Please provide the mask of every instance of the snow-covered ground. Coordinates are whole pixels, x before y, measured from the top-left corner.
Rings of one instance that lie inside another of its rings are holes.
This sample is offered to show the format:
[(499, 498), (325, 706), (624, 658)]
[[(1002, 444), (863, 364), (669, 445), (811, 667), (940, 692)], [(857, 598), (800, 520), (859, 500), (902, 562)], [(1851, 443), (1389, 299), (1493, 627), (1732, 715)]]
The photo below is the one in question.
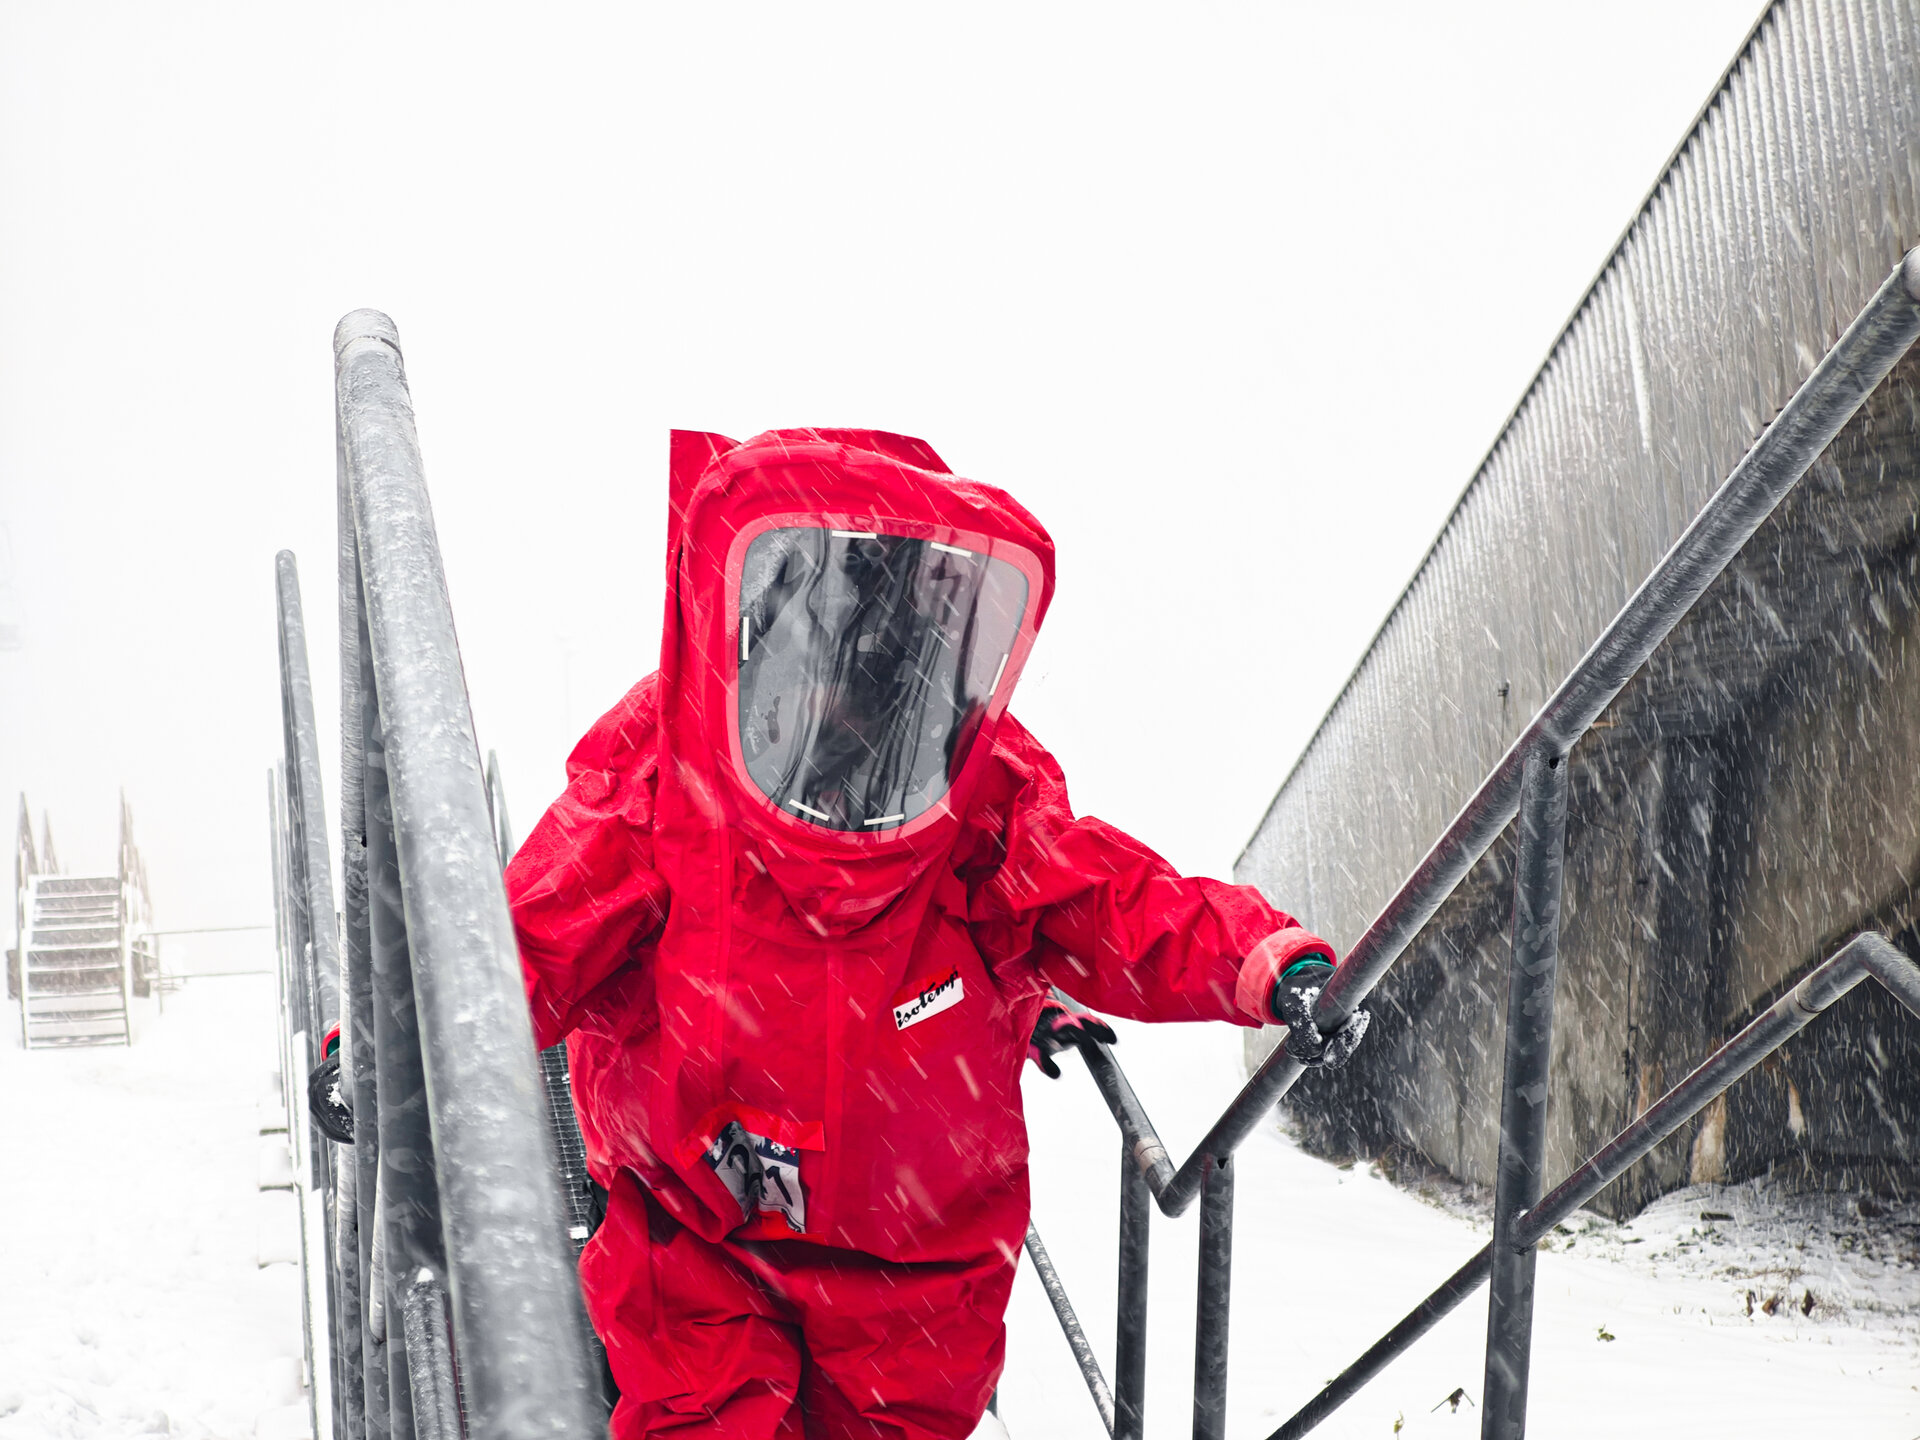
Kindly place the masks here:
[[(223, 1440), (289, 1432), (298, 1419), (299, 1296), (293, 1265), (260, 1262), (298, 1246), (290, 1196), (258, 1190), (273, 1052), (273, 999), (266, 978), (199, 980), (171, 999), (133, 1049), (27, 1053), (0, 1045), (0, 1440), (177, 1435)], [(1920, 1208), (1861, 1217), (1851, 1197), (1782, 1196), (1761, 1185), (1676, 1193), (1626, 1227), (1583, 1216), (1541, 1261), (1531, 1427), (1541, 1437), (1841, 1432), (1858, 1440), (1914, 1440), (1920, 1421)], [(1229, 1434), (1259, 1440), (1486, 1240), (1472, 1199), (1447, 1186), (1422, 1199), (1362, 1165), (1342, 1170), (1310, 1157), (1269, 1127), (1241, 1150), (1238, 1175)], [(1111, 1121), (1076, 1061), (1059, 1083), (1028, 1075), (1038, 1225), (1110, 1374), (1119, 1146)], [(1468, 1302), (1317, 1433), (1331, 1438), (1477, 1434), (1485, 1295)], [(1046, 1301), (1024, 1264), (1012, 1310), (1001, 1410), (1014, 1440), (1097, 1440), (1103, 1433)], [(1237, 1036), (1214, 1028), (1122, 1026), (1121, 1056), (1162, 1132), (1183, 1154), (1238, 1085)], [(1190, 1434), (1195, 1222), (1155, 1219), (1148, 1425), (1155, 1437)]]
[(176, 1435), (201, 1440), (251, 1440), (300, 1398), (300, 1300), (296, 1266), (260, 1258), (295, 1254), (299, 1234), (289, 1193), (261, 1191), (262, 1111), (275, 1063), (275, 1003), (270, 977), (199, 979), (166, 999), (165, 1015), (148, 1017), (135, 1047), (25, 1052), (18, 1048), (17, 1006), (0, 1004), (0, 1132), (0, 1440)]
[[(1856, 1197), (1786, 1196), (1755, 1185), (1690, 1189), (1667, 1197), (1625, 1227), (1583, 1214), (1540, 1260), (1529, 1430), (1544, 1438), (1844, 1433), (1852, 1440), (1914, 1440), (1920, 1424), (1920, 1208), (1868, 1205), (1862, 1218)], [(1264, 1438), (1487, 1241), (1486, 1223), (1450, 1189), (1423, 1200), (1363, 1164), (1344, 1171), (1307, 1155), (1270, 1126), (1240, 1150), (1237, 1174), (1228, 1435)], [(1034, 1153), (1035, 1221), (1111, 1378), (1119, 1137), (1082, 1066), (1068, 1060), (1058, 1083), (1029, 1072), (1026, 1090)], [(1477, 1434), (1486, 1306), (1482, 1289), (1315, 1433), (1329, 1438)], [(1169, 1147), (1182, 1159), (1240, 1084), (1237, 1038), (1209, 1027), (1121, 1025), (1120, 1058)], [(1104, 1433), (1041, 1290), (1024, 1264), (1012, 1308), (1001, 1412), (1014, 1439), (1095, 1440)], [(1190, 1435), (1196, 1223), (1192, 1211), (1176, 1222), (1154, 1217), (1147, 1421), (1150, 1436)], [(1464, 1389), (1457, 1413), (1443, 1398)]]

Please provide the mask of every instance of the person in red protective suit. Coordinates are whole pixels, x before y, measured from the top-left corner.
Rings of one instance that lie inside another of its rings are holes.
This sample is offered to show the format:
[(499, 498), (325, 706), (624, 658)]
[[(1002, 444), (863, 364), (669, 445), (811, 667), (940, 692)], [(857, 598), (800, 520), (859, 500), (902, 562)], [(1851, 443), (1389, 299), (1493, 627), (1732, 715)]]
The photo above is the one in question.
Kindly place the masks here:
[(1093, 1026), (1051, 998), (1054, 986), (1083, 1003), (1131, 1019), (1272, 1023), (1279, 981), (1326, 975), (1333, 951), (1250, 888), (1182, 877), (1150, 850), (1097, 819), (1074, 817), (1057, 762), (1005, 709), (1054, 591), (1053, 544), (1034, 517), (1002, 491), (954, 477), (925, 443), (876, 431), (776, 430), (748, 442), (675, 431), (662, 662), (581, 740), (568, 763), (569, 785), (515, 855), (507, 876), (538, 1044), (566, 1038), (590, 1171), (609, 1192), (607, 1216), (581, 1257), (582, 1289), (620, 1391), (614, 1436), (964, 1438), (977, 1424), (1003, 1368), (1005, 1309), (1028, 1217), (1027, 1144), (1018, 1079), (1030, 1042), (1039, 1061)]

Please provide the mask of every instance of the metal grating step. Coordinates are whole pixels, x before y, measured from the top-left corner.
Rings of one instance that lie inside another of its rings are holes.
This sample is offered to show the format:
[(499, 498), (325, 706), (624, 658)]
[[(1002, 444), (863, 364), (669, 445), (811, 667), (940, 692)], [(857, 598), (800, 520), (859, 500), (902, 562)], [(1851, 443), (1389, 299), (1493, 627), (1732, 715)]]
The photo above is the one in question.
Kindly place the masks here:
[(89, 943), (118, 946), (121, 931), (117, 923), (102, 923), (89, 919), (73, 923), (51, 924), (37, 920), (31, 931), (35, 949), (50, 944)]
[(28, 1023), (30, 1029), (56, 1025), (70, 1025), (81, 1024), (91, 1025), (110, 1024), (118, 1028), (124, 1024), (124, 1011), (116, 1009), (89, 1009), (36, 1012)]
[(47, 969), (31, 968), (28, 972), (29, 992), (33, 996), (98, 989), (111, 979), (116, 989), (124, 969), (117, 963), (111, 966), (93, 965)]
[(28, 1042), (28, 1049), (42, 1049), (96, 1047), (110, 1045), (124, 1045), (128, 1042), (123, 1028), (116, 1029), (95, 1034), (75, 1034), (32, 1036)]
[(121, 988), (116, 985), (110, 989), (96, 986), (90, 989), (67, 991), (51, 991), (35, 990), (31, 998), (32, 1007), (28, 1017), (31, 1021), (59, 1011), (83, 1010), (90, 1013), (123, 1009)]
[(41, 895), (80, 895), (117, 894), (120, 887), (119, 875), (91, 876), (42, 875), (34, 877), (35, 888)]

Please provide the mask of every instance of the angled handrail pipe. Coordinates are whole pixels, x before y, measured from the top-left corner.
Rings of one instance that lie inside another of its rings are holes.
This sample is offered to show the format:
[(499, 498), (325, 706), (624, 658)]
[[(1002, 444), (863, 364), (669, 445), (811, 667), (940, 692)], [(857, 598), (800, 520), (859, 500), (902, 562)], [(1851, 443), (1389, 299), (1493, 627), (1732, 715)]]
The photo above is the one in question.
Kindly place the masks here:
[[(536, 1435), (587, 1439), (605, 1426), (586, 1340), (587, 1328), (561, 1208), (539, 1074), (487, 794), (395, 326), (381, 313), (363, 309), (344, 317), (335, 334), (338, 445), (343, 486), (343, 577), (357, 571), (359, 587), (341, 598), (365, 647), (358, 669), (368, 851), (367, 897), (375, 988), (408, 988), (417, 1008), (417, 1063), (429, 1132), (460, 1391), (475, 1440)], [(390, 1273), (384, 1345), (403, 1349), (400, 1282)], [(410, 1038), (401, 1031), (378, 1035), (377, 1084), (385, 1092), (388, 1058), (403, 1057)], [(397, 1421), (409, 1367), (385, 1361)], [(390, 828), (392, 852), (376, 871), (374, 827)], [(436, 1255), (388, 1255), (388, 1269), (417, 1259), (430, 1270)], [(397, 916), (379, 902), (398, 900)]]
[(328, 856), (317, 730), (296, 558), (284, 549), (276, 558), (276, 581), (286, 772), (287, 818), (298, 853), (294, 871), (299, 882), (291, 898), (295, 959), (304, 968), (303, 987), (313, 997), (309, 1041), (317, 1047), (320, 1037), (339, 1023), (339, 963), (330, 862)]
[[(1920, 1016), (1920, 969), (1879, 936), (1859, 936), (1726, 1045), (1543, 1199), (1539, 1198), (1566, 815), (1567, 758), (1574, 747), (1920, 337), (1920, 253), (1908, 252), (1532, 719), (1337, 967), (1320, 996), (1313, 1020), (1324, 1036), (1336, 1033), (1516, 815), (1520, 815), (1494, 1242), (1471, 1259), (1277, 1432), (1273, 1440), (1305, 1434), (1483, 1282), (1492, 1279), (1483, 1427), (1496, 1440), (1523, 1436), (1531, 1349), (1533, 1246), (1553, 1224), (1591, 1197), (1852, 986), (1871, 973)], [(1219, 1440), (1224, 1406), (1232, 1154), (1305, 1071), (1282, 1046), (1274, 1049), (1183, 1162), (1175, 1164), (1109, 1047), (1089, 1043), (1080, 1052), (1123, 1137), (1124, 1188), (1135, 1175), (1165, 1215), (1180, 1215), (1203, 1195), (1200, 1304), (1196, 1338), (1195, 1440)], [(1141, 1355), (1145, 1279), (1129, 1261), (1128, 1246), (1144, 1257), (1146, 1240), (1127, 1225), (1129, 1192), (1123, 1188), (1120, 1354)], [(1123, 1366), (1121, 1424), (1135, 1436), (1143, 1385)]]
[(1035, 1227), (1030, 1222), (1025, 1237), (1024, 1246), (1070, 1347), (1075, 1361), (1109, 1435), (1115, 1434), (1115, 1410), (1113, 1398), (1101, 1369), (1056, 1269)]
[(508, 813), (503, 776), (496, 751), (489, 750), (487, 754), (485, 776), (492, 834), (500, 866), (504, 871), (517, 847)]
[[(294, 1162), (300, 1164), (299, 1139), (305, 1142), (306, 1177), (294, 1188), (301, 1209), (304, 1335), (311, 1382), (311, 1418), (318, 1436), (325, 1415), (337, 1440), (361, 1440), (355, 1414), (358, 1337), (343, 1321), (343, 1295), (358, 1290), (357, 1258), (344, 1250), (337, 1216), (343, 1169), (331, 1145), (306, 1116), (306, 1076), (323, 1058), (324, 1039), (341, 1021), (339, 937), (328, 856), (318, 741), (297, 565), (291, 553), (282, 551), (275, 561), (276, 612), (282, 710), (282, 760), (270, 776), (270, 845), (275, 867), (276, 935), (284, 1024), (282, 1068)], [(323, 1410), (320, 1375), (327, 1374)]]
[[(1852, 939), (1718, 1049), (1519, 1218), (1508, 1233), (1515, 1252), (1530, 1252), (1558, 1225), (1862, 981), (1871, 977), (1883, 984), (1908, 1011), (1920, 1019), (1920, 966), (1881, 935), (1866, 932)], [(1322, 1422), (1486, 1281), (1495, 1262), (1495, 1246), (1490, 1242), (1289, 1420), (1273, 1432), (1269, 1440), (1297, 1440)]]
[(312, 1370), (327, 1370), (330, 1406), (314, 1409), (315, 1433), (336, 1440), (585, 1440), (604, 1431), (606, 1415), (579, 1290), (499, 863), (510, 846), (498, 773), (481, 765), (392, 322), (370, 310), (347, 316), (335, 334), (341, 644), (340, 907), (335, 909), (299, 580), (291, 553), (276, 559), (284, 761), (270, 777), (269, 806), (290, 1134), (309, 1146), (312, 1182), (300, 1185), (309, 1290), (305, 1312)]
[[(1920, 250), (1908, 253), (1540, 710), (1335, 970), (1316, 1007), (1315, 1020), (1324, 1034), (1337, 1032), (1515, 815), (1527, 759), (1542, 747), (1570, 751), (1807, 470), (1920, 335)], [(1199, 1149), (1213, 1153), (1236, 1147), (1298, 1079), (1302, 1068), (1277, 1048), (1218, 1121)]]
[[(1520, 735), (1335, 970), (1315, 1010), (1316, 1024), (1328, 1036), (1338, 1030), (1515, 816), (1528, 757), (1543, 748), (1565, 752), (1586, 732), (1920, 335), (1920, 250), (1909, 252)], [(1206, 1157), (1231, 1155), (1304, 1072), (1282, 1047), (1270, 1054), (1183, 1163), (1176, 1168), (1110, 1054), (1101, 1046), (1104, 1063), (1093, 1062), (1095, 1077), (1164, 1213), (1177, 1217), (1197, 1198)]]

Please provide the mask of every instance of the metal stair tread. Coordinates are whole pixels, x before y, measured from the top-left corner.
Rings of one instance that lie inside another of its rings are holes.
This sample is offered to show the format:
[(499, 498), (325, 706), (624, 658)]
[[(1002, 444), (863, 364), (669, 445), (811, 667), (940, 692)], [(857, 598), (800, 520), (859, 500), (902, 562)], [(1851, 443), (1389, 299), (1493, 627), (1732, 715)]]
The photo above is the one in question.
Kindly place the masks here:
[[(34, 971), (29, 973), (38, 976), (95, 977), (107, 972), (107, 967), (78, 967), (65, 971)], [(58, 986), (37, 984), (30, 989), (34, 999), (82, 992)], [(118, 994), (121, 987), (117, 981), (112, 987), (114, 993)], [(103, 994), (105, 987), (99, 987), (96, 978), (94, 983)], [(115, 966), (113, 972), (117, 974), (119, 967)]]
[(74, 1024), (78, 1023), (122, 1025), (122, 1015), (119, 1010), (102, 1009), (82, 1009), (38, 1012), (29, 1023), (35, 1025)]

